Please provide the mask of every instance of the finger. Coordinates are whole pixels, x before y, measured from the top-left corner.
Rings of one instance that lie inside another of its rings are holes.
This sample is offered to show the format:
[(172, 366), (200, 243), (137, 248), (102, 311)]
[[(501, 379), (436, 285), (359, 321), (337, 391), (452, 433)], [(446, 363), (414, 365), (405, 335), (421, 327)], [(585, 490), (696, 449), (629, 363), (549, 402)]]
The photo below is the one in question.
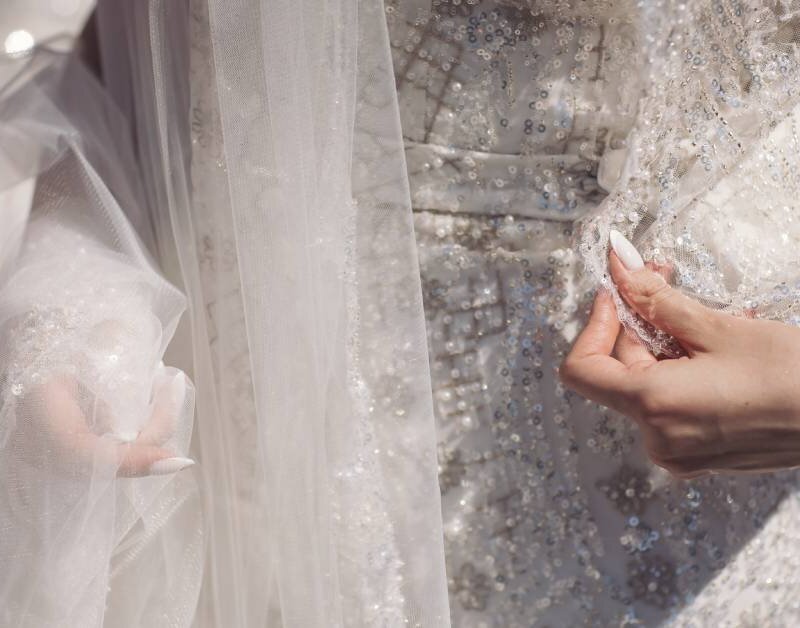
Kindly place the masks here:
[[(638, 336), (635, 332), (630, 329), (623, 329), (618, 338), (615, 346), (614, 355), (627, 366), (631, 366), (637, 364), (648, 364), (658, 361), (645, 344)], [(668, 281), (672, 271), (671, 267), (664, 265), (660, 267), (647, 262), (646, 267), (650, 268), (661, 275)]]
[(79, 395), (78, 384), (73, 378), (61, 377), (53, 377), (41, 386), (36, 392), (37, 400), (40, 399), (44, 409), (43, 416), (45, 424), (46, 432), (57, 440), (69, 439), (74, 436), (89, 433), (89, 427), (85, 417), (77, 401)]
[[(161, 474), (156, 463), (168, 460), (189, 460), (175, 457), (167, 450), (156, 446), (135, 443), (129, 444), (117, 445), (118, 466), (117, 475), (124, 477), (134, 477)], [(180, 470), (176, 467), (175, 471)]]
[(652, 460), (678, 477), (691, 478), (710, 473), (732, 475), (736, 475), (771, 472), (799, 467), (795, 450), (783, 452), (730, 452), (714, 456), (696, 456), (667, 461)]
[(156, 385), (156, 389), (149, 419), (136, 441), (141, 444), (161, 445), (172, 437), (176, 429), (178, 419), (183, 411), (187, 393), (187, 377), (181, 372), (170, 368), (171, 373), (166, 373), (164, 377), (160, 377)]
[(64, 464), (75, 474), (98, 473), (111, 475), (115, 472), (118, 477), (136, 477), (162, 475), (174, 473), (195, 464), (192, 459), (176, 456), (169, 450), (161, 447), (136, 443), (123, 444), (89, 433), (72, 436), (69, 441), (71, 455)]
[(708, 350), (714, 345), (717, 335), (719, 313), (705, 307), (671, 287), (660, 273), (647, 268), (632, 271), (627, 269), (618, 256), (612, 251), (609, 262), (612, 277), (621, 295), (634, 311), (649, 323), (675, 337), (691, 355), (695, 352)]
[(641, 340), (631, 330), (623, 329), (617, 338), (614, 350), (614, 355), (627, 367), (642, 363), (646, 364), (653, 363), (657, 361), (655, 357)]
[(645, 264), (646, 268), (650, 269), (658, 274), (668, 283), (670, 283), (674, 272), (674, 268), (669, 264), (661, 264), (661, 265), (650, 262)]
[(43, 386), (40, 392), (44, 406), (44, 418), (47, 432), (56, 448), (55, 452), (61, 464), (68, 473), (81, 474), (89, 472), (98, 465), (105, 468), (117, 467), (117, 475), (129, 477), (170, 473), (178, 471), (195, 463), (191, 459), (176, 457), (168, 450), (157, 446), (145, 444), (121, 444), (98, 436), (89, 430), (85, 417), (76, 400), (78, 391), (77, 384), (73, 379), (54, 378)]
[(102, 437), (87, 431), (82, 432), (60, 432), (58, 442), (59, 450), (58, 455), (61, 466), (70, 474), (80, 475), (97, 473), (114, 475), (114, 468), (117, 475), (127, 477), (152, 475), (154, 463), (174, 457), (170, 451), (156, 446), (137, 444), (121, 444), (112, 439)]
[(678, 463), (658, 459), (651, 456), (650, 461), (657, 466), (662, 468), (675, 478), (683, 480), (690, 480), (697, 479), (709, 475), (713, 472), (709, 469), (684, 466)]
[(622, 363), (610, 356), (620, 329), (620, 325), (612, 298), (607, 292), (601, 292), (597, 296), (587, 325), (576, 340), (570, 353), (565, 359), (559, 370), (562, 381), (570, 388), (586, 397), (625, 412), (630, 405), (630, 399), (636, 388), (636, 379)]
[(575, 342), (570, 355), (579, 358), (598, 354), (610, 356), (621, 327), (611, 293), (606, 290), (601, 290), (596, 295), (589, 318), (585, 327)]

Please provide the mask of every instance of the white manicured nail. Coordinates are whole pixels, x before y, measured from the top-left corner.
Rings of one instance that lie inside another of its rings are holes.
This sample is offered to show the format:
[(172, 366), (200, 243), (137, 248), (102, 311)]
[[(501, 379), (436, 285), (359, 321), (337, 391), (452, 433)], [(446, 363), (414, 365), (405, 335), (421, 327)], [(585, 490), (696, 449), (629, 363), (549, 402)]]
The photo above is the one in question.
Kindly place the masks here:
[(135, 441), (138, 437), (139, 433), (138, 431), (126, 431), (122, 432), (117, 432), (111, 435), (113, 438), (121, 443), (131, 443)]
[(195, 461), (190, 458), (182, 457), (172, 457), (155, 461), (149, 468), (149, 475), (161, 475), (172, 474), (194, 465)]
[(612, 229), (609, 235), (610, 243), (614, 251), (628, 270), (636, 271), (644, 268), (644, 263), (643, 259), (633, 244), (620, 232)]

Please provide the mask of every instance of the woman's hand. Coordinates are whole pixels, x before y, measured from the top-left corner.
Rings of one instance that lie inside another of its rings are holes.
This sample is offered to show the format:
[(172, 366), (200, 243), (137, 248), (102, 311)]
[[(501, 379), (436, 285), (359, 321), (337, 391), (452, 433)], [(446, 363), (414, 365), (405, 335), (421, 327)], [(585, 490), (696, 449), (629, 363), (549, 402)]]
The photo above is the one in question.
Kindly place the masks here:
[[(92, 428), (78, 401), (81, 397), (81, 388), (75, 378), (62, 376), (50, 378), (27, 396), (22, 406), (28, 414), (14, 433), (14, 449), (23, 453), (28, 462), (39, 468), (54, 468), (63, 474), (81, 476), (89, 475), (99, 466), (124, 477), (162, 475), (176, 472), (195, 464), (192, 459), (176, 456), (164, 445), (175, 432), (175, 423), (182, 409), (187, 391), (187, 380), (183, 373), (174, 369), (162, 368), (154, 383), (153, 399), (148, 420), (140, 433), (117, 434), (107, 431), (101, 436)], [(98, 400), (94, 406), (103, 406)], [(99, 411), (101, 418), (105, 412)]]
[(711, 472), (758, 472), (800, 466), (800, 329), (777, 322), (739, 318), (704, 307), (669, 286), (661, 275), (630, 258), (632, 246), (626, 241), (618, 249), (633, 270), (629, 270), (614, 252), (609, 259), (612, 276), (623, 298), (644, 319), (675, 337), (686, 351), (686, 357), (657, 361), (647, 349), (620, 327), (612, 297), (605, 291), (597, 295), (589, 321), (559, 370), (564, 384), (585, 396), (617, 410), (635, 419), (643, 431), (645, 445), (652, 460), (677, 476), (694, 477)]

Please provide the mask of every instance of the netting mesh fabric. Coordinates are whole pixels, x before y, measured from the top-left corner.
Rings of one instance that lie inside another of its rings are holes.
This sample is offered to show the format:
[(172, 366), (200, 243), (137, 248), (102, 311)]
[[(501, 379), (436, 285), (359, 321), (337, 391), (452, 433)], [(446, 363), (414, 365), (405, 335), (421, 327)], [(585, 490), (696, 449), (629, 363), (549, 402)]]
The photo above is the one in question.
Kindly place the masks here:
[[(427, 343), (397, 91), (404, 84), (409, 161), (418, 209), (533, 216), (561, 238), (584, 212), (579, 242), (589, 286), (614, 288), (607, 271), (609, 230), (624, 231), (649, 261), (670, 267), (673, 281), (686, 293), (715, 308), (798, 323), (800, 312), (798, 121), (800, 65), (797, 2), (506, 0), (495, 22), (521, 14), (518, 32), (496, 26), (493, 54), (533, 38), (576, 59), (575, 72), (563, 76), (560, 54), (537, 65), (505, 58), (505, 76), (537, 92), (520, 108), (547, 112), (561, 127), (520, 114), (525, 149), (511, 154), (485, 129), (504, 125), (486, 82), (467, 103), (476, 121), (462, 146), (447, 145), (472, 68), (457, 67), (456, 54), (473, 25), (435, 30), (432, 23), (465, 13), (464, 3), (423, 0), (227, 0), (104, 0), (98, 7), (106, 94), (83, 69), (38, 53), (0, 97), (0, 199), (7, 211), (0, 235), (0, 476), (0, 624), (18, 626), (448, 626), (449, 614)], [(120, 478), (114, 438), (143, 430), (154, 413), (161, 418), (152, 437), (163, 447), (198, 458), (199, 492), (192, 476)], [(615, 294), (621, 318), (657, 353), (673, 355), (679, 350), (669, 338), (641, 323)], [(582, 97), (570, 110), (549, 111), (550, 88), (575, 82)], [(416, 58), (393, 73), (392, 46)], [(483, 78), (496, 68), (491, 53), (475, 46), (487, 64), (474, 66)], [(193, 388), (182, 372), (163, 363), (179, 364), (199, 386), (193, 434)], [(385, 15), (392, 15), (398, 35), (390, 40)], [(576, 311), (571, 278), (564, 304)], [(476, 304), (462, 300), (460, 315)]]
[[(629, 88), (642, 90), (635, 122), (627, 138), (627, 153), (619, 177), (608, 197), (584, 223), (579, 244), (590, 278), (616, 292), (607, 272), (608, 233), (613, 228), (627, 234), (649, 262), (670, 267), (674, 282), (686, 293), (711, 306), (738, 314), (747, 313), (794, 322), (797, 316), (798, 280), (796, 205), (798, 199), (796, 113), (800, 67), (797, 42), (798, 8), (794, 2), (662, 2), (641, 5), (636, 14), (640, 48), (629, 60), (635, 71)], [(674, 354), (677, 349), (669, 338), (639, 321), (617, 297), (619, 316), (657, 353)]]
[[(18, 78), (5, 86), (0, 99), (0, 196), (3, 212), (0, 295), (0, 475), (3, 479), (0, 491), (0, 623), (7, 626), (171, 625), (184, 620), (197, 595), (198, 559), (202, 542), (196, 487), (192, 476), (146, 477), (149, 463), (137, 470), (123, 468), (124, 443), (143, 435), (153, 447), (185, 456), (192, 428), (193, 387), (183, 373), (162, 361), (186, 302), (182, 294), (160, 275), (145, 244), (148, 235), (139, 179), (122, 117), (92, 76), (72, 59), (43, 50), (19, 62)], [(147, 569), (155, 569), (145, 580), (139, 576)], [(195, 526), (179, 529), (188, 518)]]
[(206, 546), (202, 588), (193, 624), (200, 626), (447, 626), (449, 621), (427, 347), (407, 179), (383, 6), (376, 0), (288, 1), (250, 0), (134, 3), (108, 0), (99, 5), (105, 69), (114, 98), (136, 119), (137, 151), (142, 162), (162, 264), (188, 296), (191, 336), (182, 355), (190, 355), (198, 396), (194, 445), (201, 479)]

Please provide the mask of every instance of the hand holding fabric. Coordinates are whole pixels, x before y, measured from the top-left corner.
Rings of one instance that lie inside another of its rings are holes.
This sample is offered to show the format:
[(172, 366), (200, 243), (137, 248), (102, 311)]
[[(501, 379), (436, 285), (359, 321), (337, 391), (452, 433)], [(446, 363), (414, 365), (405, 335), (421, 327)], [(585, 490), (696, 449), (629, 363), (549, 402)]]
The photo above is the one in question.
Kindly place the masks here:
[(678, 476), (691, 478), (711, 472), (759, 472), (800, 466), (800, 406), (796, 367), (800, 362), (800, 330), (779, 322), (738, 318), (703, 306), (670, 286), (662, 274), (643, 265), (629, 242), (613, 247), (621, 253), (628, 267), (614, 251), (610, 257), (611, 274), (621, 295), (640, 317), (676, 338), (686, 354), (677, 359), (657, 360), (644, 346), (621, 327), (611, 295), (604, 291), (597, 295), (590, 318), (561, 367), (560, 374), (566, 385), (587, 397), (622, 412), (637, 421), (642, 430), (647, 451), (653, 461)]
[[(174, 434), (176, 421), (182, 412), (187, 392), (187, 380), (183, 372), (162, 366), (154, 384), (153, 399), (144, 429), (138, 433), (113, 433), (113, 417), (108, 416), (108, 407), (101, 402), (95, 402), (96, 412), (94, 417), (87, 417), (81, 402), (81, 385), (76, 378), (64, 375), (51, 377), (27, 395), (28, 403), (38, 408), (39, 421), (21, 425), (16, 440), (20, 449), (27, 452), (29, 461), (38, 466), (58, 465), (66, 474), (90, 474), (95, 465), (100, 464), (116, 467), (118, 476), (131, 477), (172, 473), (193, 465), (194, 461), (188, 458), (175, 456), (164, 444)], [(103, 434), (98, 433), (98, 423), (109, 429)]]

